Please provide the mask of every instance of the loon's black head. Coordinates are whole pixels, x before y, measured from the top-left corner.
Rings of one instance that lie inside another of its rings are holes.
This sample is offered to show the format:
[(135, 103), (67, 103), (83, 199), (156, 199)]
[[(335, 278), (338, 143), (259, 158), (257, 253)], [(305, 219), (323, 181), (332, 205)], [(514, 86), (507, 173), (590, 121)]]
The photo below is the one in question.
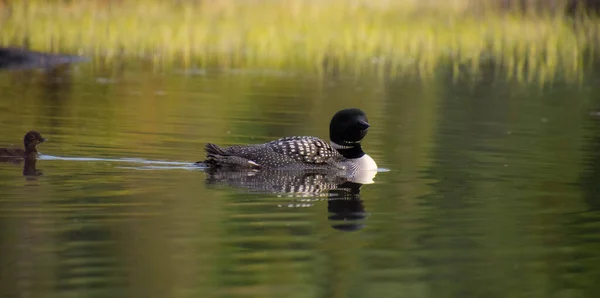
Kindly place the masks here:
[(368, 128), (370, 127), (365, 113), (359, 109), (353, 108), (349, 109), (345, 109), (337, 112), (333, 117), (330, 123), (330, 140), (337, 145), (346, 146), (351, 146), (360, 145), (360, 141), (366, 136)]

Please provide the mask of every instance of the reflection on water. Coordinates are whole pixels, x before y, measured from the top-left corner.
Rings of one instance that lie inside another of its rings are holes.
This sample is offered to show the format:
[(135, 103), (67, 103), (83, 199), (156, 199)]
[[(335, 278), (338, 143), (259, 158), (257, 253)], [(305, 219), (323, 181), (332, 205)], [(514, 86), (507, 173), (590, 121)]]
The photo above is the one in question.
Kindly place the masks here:
[(106, 158), (84, 157), (68, 157), (45, 155), (40, 155), (38, 159), (43, 160), (53, 160), (76, 161), (80, 161), (84, 162), (97, 161), (109, 162), (126, 163), (140, 164), (147, 165), (147, 164), (154, 165), (159, 165), (182, 166), (188, 166), (195, 169), (199, 167), (193, 166), (193, 163), (185, 162), (170, 161), (154, 160), (149, 160), (138, 158)]
[(349, 231), (361, 229), (364, 225), (355, 221), (365, 219), (364, 209), (360, 195), (360, 190), (363, 184), (351, 181), (346, 177), (339, 176), (327, 171), (303, 170), (292, 171), (288, 170), (237, 171), (232, 171), (216, 169), (207, 169), (206, 183), (210, 185), (225, 185), (243, 189), (250, 193), (258, 193), (273, 194), (286, 199), (294, 198), (296, 200), (285, 203), (279, 203), (278, 207), (291, 207), (300, 208), (314, 206), (313, 202), (328, 201), (328, 211), (333, 214), (327, 217), (333, 221), (332, 226), (337, 229)]
[[(242, 297), (343, 297), (395, 297), (400, 294), (413, 297), (595, 297), (600, 273), (600, 222), (598, 198), (600, 123), (594, 115), (600, 108), (595, 74), (591, 74), (577, 86), (558, 81), (551, 86), (523, 85), (497, 79), (495, 70), (478, 78), (453, 81), (452, 76), (443, 72), (427, 83), (406, 78), (288, 76), (238, 72), (189, 74), (169, 69), (156, 70), (136, 63), (115, 67), (89, 63), (53, 71), (0, 72), (0, 145), (19, 145), (23, 133), (34, 128), (49, 138), (37, 160), (0, 164), (0, 297)], [(214, 173), (192, 166), (205, 155), (201, 150), (207, 141), (225, 145), (259, 143), (290, 135), (327, 136), (331, 114), (343, 107), (360, 107), (366, 111), (373, 128), (362, 144), (379, 165), (391, 169), (376, 176), (374, 184), (364, 185), (313, 173)]]
[(43, 174), (43, 172), (38, 170), (36, 167), (37, 160), (36, 158), (28, 157), (29, 158), (25, 158), (23, 168), (23, 175), (26, 176), (34, 176), (32, 177), (44, 175)]

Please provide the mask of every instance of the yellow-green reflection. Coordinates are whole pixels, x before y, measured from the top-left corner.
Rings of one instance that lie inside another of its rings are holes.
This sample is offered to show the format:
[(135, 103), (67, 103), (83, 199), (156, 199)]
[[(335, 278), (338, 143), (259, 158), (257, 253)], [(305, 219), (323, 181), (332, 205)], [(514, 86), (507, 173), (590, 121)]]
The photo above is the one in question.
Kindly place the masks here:
[(241, 189), (206, 186), (204, 172), (179, 169), (143, 170), (135, 162), (54, 160), (39, 160), (35, 166), (45, 174), (34, 179), (23, 178), (20, 165), (0, 164), (0, 296), (67, 297), (335, 297), (392, 297), (401, 292), (413, 297), (517, 296), (544, 297), (555, 295), (591, 296), (597, 293), (599, 205), (597, 197), (599, 125), (593, 113), (599, 110), (597, 76), (593, 73), (578, 86), (561, 82), (541, 87), (504, 80), (492, 69), (473, 79), (456, 78), (450, 73), (439, 73), (426, 83), (417, 78), (318, 76), (277, 73), (232, 72), (193, 74), (170, 70), (162, 72), (130, 62), (123, 68), (103, 68), (95, 64), (83, 64), (58, 72), (0, 72), (3, 99), (0, 103), (0, 144), (19, 143), (24, 131), (35, 127), (51, 140), (39, 147), (42, 153), (55, 156), (157, 159), (171, 161), (194, 161), (202, 158), (202, 145), (209, 140), (221, 144), (260, 142), (287, 135), (306, 134), (327, 137), (329, 117), (341, 107), (359, 106), (368, 113), (372, 128), (363, 145), (380, 165), (392, 171), (378, 174), (376, 184), (364, 186), (360, 196), (368, 213), (363, 230), (347, 233), (332, 229), (326, 201), (315, 201), (305, 208), (288, 208), (291, 198), (246, 193)]

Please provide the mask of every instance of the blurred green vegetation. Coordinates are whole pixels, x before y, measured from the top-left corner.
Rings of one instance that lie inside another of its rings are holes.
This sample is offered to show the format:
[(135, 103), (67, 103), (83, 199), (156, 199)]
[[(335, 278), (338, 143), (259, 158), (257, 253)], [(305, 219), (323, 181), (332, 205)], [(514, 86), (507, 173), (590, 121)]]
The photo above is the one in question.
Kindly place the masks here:
[[(296, 69), (318, 73), (343, 71), (355, 74), (364, 71), (397, 74), (408, 73), (428, 77), (433, 76), (441, 65), (451, 65), (454, 74), (478, 72), (487, 63), (498, 65), (506, 75), (521, 80), (551, 81), (557, 76), (575, 78), (580, 76), (598, 45), (599, 18), (582, 14), (576, 20), (564, 13), (567, 1), (555, 0), (534, 10), (501, 6), (512, 1), (476, 1), (470, 0), (436, 1), (339, 0), (319, 1), (315, 0), (175, 1), (149, 0), (105, 1), (59, 1), (31, 0), (7, 2), (0, 7), (1, 45), (26, 45), (36, 50), (77, 53), (108, 61), (121, 57), (132, 57), (148, 59), (159, 65), (176, 64), (185, 67), (202, 67)], [(533, 5), (542, 1), (524, 1)]]

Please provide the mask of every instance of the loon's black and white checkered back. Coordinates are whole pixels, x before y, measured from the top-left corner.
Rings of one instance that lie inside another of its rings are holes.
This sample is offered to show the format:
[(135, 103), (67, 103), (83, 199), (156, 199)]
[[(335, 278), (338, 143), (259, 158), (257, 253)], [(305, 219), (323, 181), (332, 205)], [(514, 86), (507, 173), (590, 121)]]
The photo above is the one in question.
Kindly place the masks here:
[(316, 137), (308, 136), (293, 136), (282, 138), (268, 143), (266, 144), (276, 152), (290, 157), (297, 161), (305, 163), (324, 164), (341, 157), (339, 153), (324, 141)]
[(341, 168), (339, 163), (345, 160), (345, 158), (324, 141), (316, 137), (308, 136), (294, 136), (283, 138), (263, 144), (251, 145), (238, 145), (225, 148), (221, 148), (213, 144), (207, 144), (206, 149), (208, 154), (205, 163), (217, 166), (228, 166), (244, 168), (290, 168), (295, 169), (318, 168), (324, 166)]

